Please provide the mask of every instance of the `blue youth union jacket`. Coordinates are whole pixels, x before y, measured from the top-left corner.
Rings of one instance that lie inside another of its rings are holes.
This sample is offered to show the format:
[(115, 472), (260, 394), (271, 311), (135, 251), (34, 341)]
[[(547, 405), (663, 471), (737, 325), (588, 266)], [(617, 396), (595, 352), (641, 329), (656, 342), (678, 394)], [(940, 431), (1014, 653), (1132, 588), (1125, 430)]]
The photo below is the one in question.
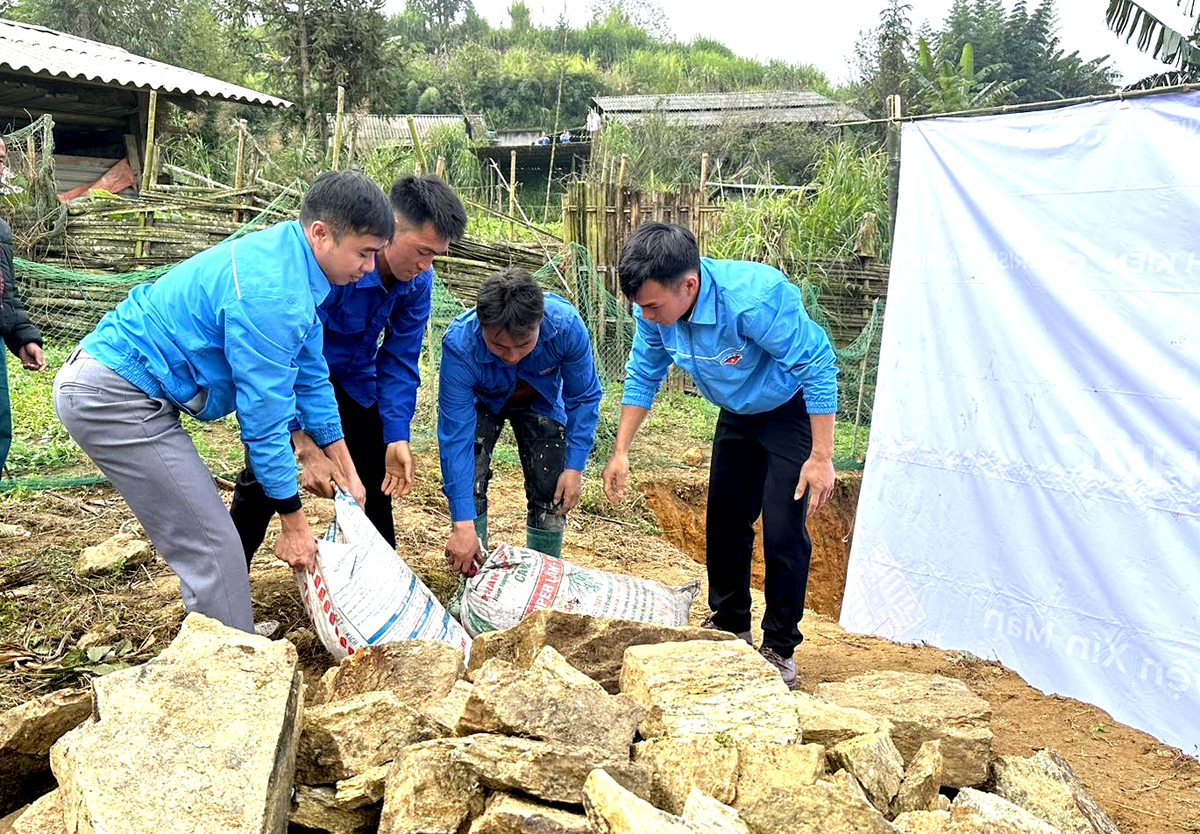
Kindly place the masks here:
[(800, 289), (778, 270), (755, 262), (701, 258), (701, 285), (690, 317), (667, 327), (644, 320), (635, 304), (636, 332), (627, 365), (622, 404), (649, 408), (672, 362), (689, 373), (705, 398), (738, 415), (760, 413), (779, 407), (801, 390), (810, 415), (837, 412), (837, 360), (825, 331), (806, 314)]
[(383, 426), (384, 442), (408, 441), (420, 379), (418, 362), (426, 324), (430, 314), (434, 272), (431, 268), (407, 281), (396, 280), (386, 289), (377, 270), (366, 274), (355, 284), (331, 287), (328, 297), (317, 307), (317, 314), (324, 325), (324, 354), (333, 380), (358, 404), (367, 408), (378, 403)]
[(287, 425), (297, 413), (304, 428), (320, 446), (342, 439), (342, 429), (322, 347), (321, 326), (315, 311), (330, 289), (297, 221), (290, 221), (217, 245), (182, 262), (152, 284), (137, 285), (80, 344), (90, 354), (150, 396), (167, 400), (201, 420), (215, 420), (236, 410), (255, 474), (270, 498), (287, 500), (297, 495), (296, 468)]
[(494, 413), (499, 413), (521, 379), (527, 382), (536, 392), (530, 408), (566, 426), (566, 469), (583, 470), (593, 444), (602, 391), (593, 360), (588, 332), (577, 310), (565, 298), (546, 292), (544, 317), (535, 349), (514, 366), (506, 365), (486, 348), (474, 308), (453, 320), (444, 337), (439, 379), (438, 412), (438, 438), (444, 492), (448, 498), (453, 522), (474, 519), (474, 468), (475, 406), (478, 401)]

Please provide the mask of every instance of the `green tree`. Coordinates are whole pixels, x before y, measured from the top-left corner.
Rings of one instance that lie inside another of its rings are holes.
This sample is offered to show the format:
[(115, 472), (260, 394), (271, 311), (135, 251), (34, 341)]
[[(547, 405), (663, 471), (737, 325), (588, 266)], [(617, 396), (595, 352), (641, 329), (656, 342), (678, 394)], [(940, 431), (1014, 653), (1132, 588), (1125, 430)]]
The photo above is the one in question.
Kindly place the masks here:
[(1147, 79), (1144, 85), (1148, 86), (1200, 78), (1200, 17), (1196, 16), (1196, 0), (1176, 0), (1186, 15), (1195, 19), (1190, 32), (1180, 31), (1166, 24), (1136, 0), (1109, 0), (1106, 15), (1107, 27), (1130, 42), (1134, 42), (1135, 35), (1137, 48), (1176, 70), (1165, 78)]
[(907, 100), (911, 93), (911, 53), (913, 33), (909, 16), (912, 10), (911, 5), (891, 0), (881, 13), (879, 26), (869, 32), (861, 34), (855, 48), (855, 58), (858, 74), (856, 97), (860, 109), (876, 118), (884, 116), (886, 98), (890, 95), (899, 95)]
[(915, 111), (925, 113), (946, 113), (996, 106), (1011, 95), (1023, 82), (1019, 81), (1004, 82), (994, 78), (1002, 69), (1001, 65), (992, 65), (976, 71), (972, 44), (968, 43), (963, 46), (957, 61), (936, 59), (926, 40), (919, 37), (917, 60), (914, 67), (917, 90), (913, 102)]

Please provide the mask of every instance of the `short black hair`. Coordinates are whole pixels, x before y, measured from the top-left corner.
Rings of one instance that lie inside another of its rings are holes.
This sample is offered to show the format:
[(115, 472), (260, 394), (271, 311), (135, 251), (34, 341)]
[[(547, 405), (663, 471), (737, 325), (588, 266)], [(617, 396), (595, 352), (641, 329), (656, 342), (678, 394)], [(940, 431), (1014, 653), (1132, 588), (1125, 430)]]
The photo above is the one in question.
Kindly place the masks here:
[(529, 272), (521, 267), (511, 267), (486, 277), (478, 289), (476, 308), (477, 319), (482, 327), (497, 327), (515, 337), (521, 337), (527, 335), (540, 325), (544, 314), (545, 304), (543, 291)]
[(454, 191), (440, 178), (435, 175), (407, 175), (397, 179), (393, 184), (390, 193), (390, 199), (393, 210), (406, 222), (415, 227), (421, 227), (427, 222), (431, 222), (440, 236), (452, 242), (461, 239), (465, 231), (467, 220), (465, 209)]
[(302, 202), (299, 218), (302, 225), (306, 228), (319, 219), (328, 225), (335, 239), (346, 233), (375, 236), (388, 240), (394, 236), (395, 218), (387, 198), (380, 187), (365, 175), (356, 171), (331, 171), (319, 175), (306, 192)]
[(700, 272), (700, 257), (696, 239), (688, 229), (677, 225), (661, 222), (648, 222), (640, 225), (622, 248), (618, 266), (618, 272), (622, 292), (628, 299), (633, 300), (646, 280), (654, 280), (669, 289), (676, 288), (688, 272)]

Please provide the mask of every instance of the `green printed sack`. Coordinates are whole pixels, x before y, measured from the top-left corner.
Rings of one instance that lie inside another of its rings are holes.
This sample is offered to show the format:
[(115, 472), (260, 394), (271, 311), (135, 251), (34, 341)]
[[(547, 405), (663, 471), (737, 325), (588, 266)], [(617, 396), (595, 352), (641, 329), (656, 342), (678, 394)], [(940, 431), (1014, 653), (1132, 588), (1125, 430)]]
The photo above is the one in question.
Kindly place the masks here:
[(484, 632), (512, 627), (533, 611), (548, 608), (590, 615), (677, 626), (687, 625), (690, 606), (699, 592), (699, 580), (680, 586), (668, 586), (655, 581), (581, 566), (526, 548), (501, 543), (491, 553), (475, 575), (465, 580), (451, 608), (472, 638)]

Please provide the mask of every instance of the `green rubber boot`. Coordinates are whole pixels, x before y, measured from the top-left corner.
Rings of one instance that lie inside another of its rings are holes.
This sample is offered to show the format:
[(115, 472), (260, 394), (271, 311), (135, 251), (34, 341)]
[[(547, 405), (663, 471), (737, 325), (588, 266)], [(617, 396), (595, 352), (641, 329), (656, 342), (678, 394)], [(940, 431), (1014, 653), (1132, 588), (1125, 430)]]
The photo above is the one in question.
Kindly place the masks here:
[(553, 531), (527, 527), (526, 540), (526, 547), (556, 558), (561, 558), (563, 531)]
[(488, 517), (486, 512), (474, 518), (474, 526), (477, 537), (481, 540), (485, 555), (488, 547)]

